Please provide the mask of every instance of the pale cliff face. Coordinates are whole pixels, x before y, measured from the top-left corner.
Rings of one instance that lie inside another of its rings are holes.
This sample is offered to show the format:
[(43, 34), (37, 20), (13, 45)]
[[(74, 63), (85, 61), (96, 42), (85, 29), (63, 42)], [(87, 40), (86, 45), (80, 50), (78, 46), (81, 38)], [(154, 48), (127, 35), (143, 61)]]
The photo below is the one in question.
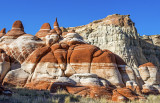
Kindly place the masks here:
[(144, 55), (148, 61), (153, 63), (159, 67), (160, 69), (160, 51), (159, 53), (160, 49), (160, 35), (153, 35), (149, 36), (143, 35), (145, 36), (139, 37), (141, 38), (140, 41), (140, 45), (142, 49), (142, 51)]
[[(110, 15), (103, 19), (94, 21), (93, 22), (86, 25), (76, 27), (66, 28), (69, 30), (73, 29), (77, 32), (83, 37), (85, 41), (93, 45), (95, 45), (101, 48), (102, 49), (107, 49), (117, 54), (124, 59), (124, 60), (128, 65), (133, 67), (136, 68), (140, 65), (148, 62), (152, 62), (156, 65), (159, 66), (160, 59), (159, 61), (158, 59), (159, 55), (156, 48), (158, 48), (154, 46), (157, 45), (159, 46), (160, 44), (158, 41), (159, 40), (157, 36), (150, 36), (152, 37), (149, 37), (153, 39), (151, 45), (154, 45), (147, 51), (149, 51), (154, 55), (153, 58), (148, 57), (148, 56), (145, 52), (147, 48), (146, 49), (143, 45), (150, 44), (143, 42), (142, 44), (142, 39), (138, 39), (140, 38), (135, 27), (133, 22), (132, 21), (129, 17), (129, 15), (123, 15), (113, 14), (115, 15)], [(157, 53), (152, 53), (155, 52)]]

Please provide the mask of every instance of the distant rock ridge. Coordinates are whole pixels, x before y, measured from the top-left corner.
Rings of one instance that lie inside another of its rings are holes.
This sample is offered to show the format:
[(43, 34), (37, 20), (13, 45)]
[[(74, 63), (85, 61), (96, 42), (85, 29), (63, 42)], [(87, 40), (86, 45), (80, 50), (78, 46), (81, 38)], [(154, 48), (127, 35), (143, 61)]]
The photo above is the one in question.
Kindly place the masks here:
[(130, 66), (136, 68), (140, 65), (145, 64), (143, 63), (151, 62), (155, 64), (160, 70), (160, 35), (144, 36), (139, 36), (133, 22), (132, 21), (129, 17), (129, 15), (125, 15), (113, 14), (115, 15), (110, 15), (103, 19), (94, 21), (93, 22), (86, 25), (75, 27), (71, 27), (67, 28), (67, 30), (71, 30), (73, 29), (83, 37), (84, 41), (85, 41), (93, 45), (95, 45), (101, 48), (102, 49), (108, 49), (114, 53), (120, 55), (118, 56), (122, 57), (125, 62)]

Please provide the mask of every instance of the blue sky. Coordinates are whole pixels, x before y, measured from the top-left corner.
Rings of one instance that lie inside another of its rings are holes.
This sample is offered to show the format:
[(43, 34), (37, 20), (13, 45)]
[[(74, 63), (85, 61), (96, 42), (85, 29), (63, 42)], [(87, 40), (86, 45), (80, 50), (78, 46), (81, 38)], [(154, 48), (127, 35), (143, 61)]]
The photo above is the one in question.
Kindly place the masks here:
[(20, 20), (24, 23), (25, 32), (31, 34), (35, 35), (35, 34), (40, 28), (42, 24), (47, 22), (51, 24), (52, 28), (56, 17), (58, 17), (58, 19), (60, 26), (67, 27), (71, 27), (83, 25), (87, 24), (95, 20), (101, 19), (106, 17), (107, 15), (116, 14), (121, 14), (125, 15), (129, 14), (132, 16), (130, 16), (133, 22), (135, 22), (136, 27), (140, 35), (151, 35), (160, 34), (160, 0), (3, 0), (0, 4), (0, 29), (5, 28), (3, 27), (7, 28), (7, 31), (11, 29), (12, 25), (15, 20)]

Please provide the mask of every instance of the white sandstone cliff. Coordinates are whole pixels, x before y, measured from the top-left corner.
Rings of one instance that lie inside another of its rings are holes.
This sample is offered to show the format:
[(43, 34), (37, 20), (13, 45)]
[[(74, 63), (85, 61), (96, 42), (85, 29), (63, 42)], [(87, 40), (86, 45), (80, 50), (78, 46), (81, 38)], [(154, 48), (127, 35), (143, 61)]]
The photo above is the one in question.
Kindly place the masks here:
[(69, 30), (73, 30), (73, 29), (83, 37), (85, 41), (93, 45), (100, 47), (100, 49), (107, 49), (113, 52), (123, 58), (126, 63), (133, 68), (137, 68), (138, 66), (148, 62), (152, 62), (153, 63), (158, 67), (160, 66), (160, 56), (160, 49), (159, 44), (160, 46), (159, 40), (160, 42), (160, 37), (159, 35), (151, 36), (146, 36), (152, 41), (148, 43), (145, 38), (146, 37), (140, 37), (138, 34), (133, 22), (132, 21), (129, 17), (129, 15), (125, 15), (113, 14), (115, 15), (110, 15), (103, 19), (94, 21), (93, 22), (86, 25), (75, 27), (70, 27), (66, 29)]

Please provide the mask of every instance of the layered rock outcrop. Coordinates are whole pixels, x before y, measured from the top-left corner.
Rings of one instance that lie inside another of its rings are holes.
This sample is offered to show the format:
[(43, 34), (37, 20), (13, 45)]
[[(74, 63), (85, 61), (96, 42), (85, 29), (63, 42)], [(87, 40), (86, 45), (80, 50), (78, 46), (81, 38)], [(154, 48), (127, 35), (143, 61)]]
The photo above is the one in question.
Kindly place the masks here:
[(140, 37), (140, 45), (142, 49), (142, 51), (148, 62), (150, 62), (154, 63), (154, 66), (155, 64), (158, 68), (159, 70), (160, 68), (160, 51), (159, 53), (160, 49), (160, 35), (154, 35), (148, 36), (144, 35)]
[(139, 72), (141, 76), (141, 77), (145, 84), (144, 83), (142, 92), (146, 94), (152, 94), (150, 93), (154, 94), (158, 94), (160, 90), (160, 84), (159, 86), (160, 82), (160, 72), (159, 72), (157, 67), (151, 63), (148, 63), (144, 64), (140, 66), (139, 67)]
[(1, 39), (0, 42), (6, 44), (6, 45), (9, 44), (20, 36), (24, 34), (25, 34), (24, 29), (22, 22), (18, 20), (17, 22), (16, 20), (12, 26), (12, 29), (5, 34)]
[(11, 30), (6, 33), (0, 40), (1, 41), (0, 44), (1, 45), (0, 48), (4, 50), (9, 57), (10, 55), (11, 65), (11, 70), (16, 69), (21, 67), (21, 65), (30, 54), (36, 49), (45, 45), (45, 42), (44, 42), (40, 40), (36, 37), (32, 35), (28, 34), (27, 35), (24, 31), (24, 28), (22, 22), (20, 21), (15, 21), (13, 25)]
[(133, 68), (137, 68), (141, 65), (148, 62), (151, 62), (155, 64), (160, 70), (160, 58), (159, 60), (160, 54), (159, 55), (160, 46), (159, 48), (160, 35), (146, 36), (139, 36), (133, 22), (132, 21), (129, 17), (129, 15), (125, 15), (113, 14), (115, 15), (110, 15), (103, 19), (94, 21), (93, 22), (86, 25), (75, 27), (71, 27), (67, 28), (67, 30), (71, 30), (73, 29), (83, 37), (85, 41), (93, 45), (100, 47), (100, 49), (107, 49), (120, 56), (127, 64)]
[(10, 68), (10, 61), (9, 57), (2, 48), (1, 50), (0, 48), (0, 83), (2, 83), (3, 79), (8, 72), (9, 72)]
[[(147, 94), (154, 93), (156, 94), (160, 92), (160, 87), (159, 72), (157, 66), (151, 63), (144, 64), (137, 68), (141, 64), (145, 63), (151, 58), (146, 58), (143, 53), (142, 44), (133, 23), (128, 16), (113, 15), (104, 19), (90, 24), (86, 26), (78, 27), (80, 28), (75, 31), (82, 30), (83, 33), (87, 30), (92, 31), (85, 35), (87, 37), (83, 37), (73, 30), (66, 31), (63, 27), (62, 31), (58, 23), (57, 18), (54, 24), (54, 29), (52, 29), (49, 23), (43, 24), (40, 30), (35, 36), (25, 33), (23, 25), (21, 21), (16, 21), (13, 25), (11, 30), (0, 38), (0, 74), (0, 82), (2, 82), (2, 85), (19, 86), (31, 89), (48, 89), (54, 92), (59, 88), (64, 89), (69, 93), (82, 96), (98, 97), (107, 96), (114, 101), (130, 100), (141, 99), (145, 99), (139, 95), (143, 94), (141, 93)], [(153, 42), (157, 45), (160, 45), (156, 36)], [(127, 62), (122, 59), (120, 56), (127, 58)], [(97, 44), (105, 49), (103, 50), (96, 46)], [(104, 40), (105, 41), (101, 42), (103, 36), (105, 36)], [(95, 42), (95, 40), (100, 40), (101, 46), (99, 42)], [(159, 55), (158, 51), (153, 55)], [(88, 42), (87, 44), (87, 38), (90, 38)], [(94, 39), (95, 37), (100, 39)], [(88, 44), (93, 43), (94, 45)], [(106, 35), (102, 35), (105, 33)], [(84, 30), (83, 32), (82, 27)], [(101, 35), (102, 37), (98, 36)]]
[(41, 38), (43, 40), (48, 33), (50, 32), (51, 28), (50, 24), (48, 23), (44, 23), (40, 29), (35, 35), (36, 36), (39, 38)]

